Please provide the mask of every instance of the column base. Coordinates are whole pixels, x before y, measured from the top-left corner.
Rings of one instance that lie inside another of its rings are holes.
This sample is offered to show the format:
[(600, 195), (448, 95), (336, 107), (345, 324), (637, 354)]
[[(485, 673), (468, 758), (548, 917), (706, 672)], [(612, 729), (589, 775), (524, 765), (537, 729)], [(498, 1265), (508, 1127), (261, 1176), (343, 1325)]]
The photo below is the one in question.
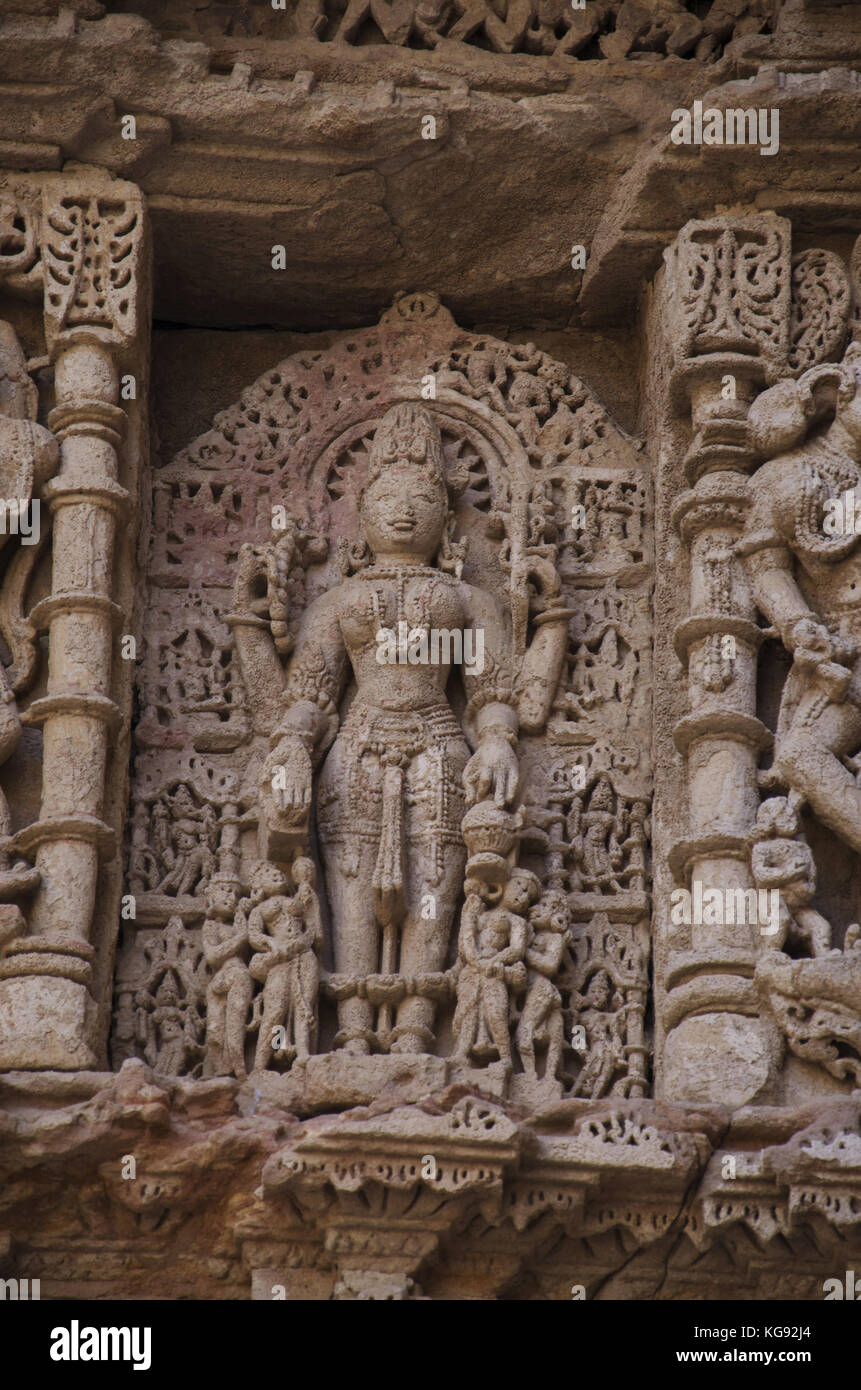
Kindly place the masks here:
[(62, 977), (39, 975), (0, 979), (0, 1070), (46, 1070), (75, 1071), (96, 1069), (99, 1063), (92, 1043), (97, 1010), (86, 986)]

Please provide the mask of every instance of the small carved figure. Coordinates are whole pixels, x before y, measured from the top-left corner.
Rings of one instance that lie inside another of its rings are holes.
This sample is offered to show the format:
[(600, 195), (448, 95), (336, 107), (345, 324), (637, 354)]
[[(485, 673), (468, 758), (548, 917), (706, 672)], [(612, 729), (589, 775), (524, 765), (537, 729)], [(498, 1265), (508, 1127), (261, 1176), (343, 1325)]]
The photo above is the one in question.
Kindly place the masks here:
[(453, 1022), (456, 1056), (486, 1061), (497, 1054), (499, 1060), (511, 1065), (511, 1051), (509, 1027), (510, 996), (521, 992), (526, 982), (527, 912), (540, 893), (540, 883), (534, 874), (524, 869), (514, 869), (497, 902), (491, 901), (500, 891), (488, 888), (474, 880), (468, 880), (462, 919), (459, 949), (461, 967), (457, 987), (457, 1005)]
[(200, 810), (195, 804), (190, 792), (184, 784), (180, 784), (168, 807), (160, 803), (153, 809), (154, 839), (159, 851), (162, 876), (155, 886), (156, 892), (179, 896), (191, 894), (210, 877), (215, 866), (213, 847), (217, 818), (215, 810), (209, 803)]
[(572, 1091), (573, 1096), (596, 1098), (606, 1094), (616, 1070), (625, 1064), (625, 1041), (623, 1026), (625, 1005), (621, 994), (615, 990), (610, 974), (606, 969), (599, 969), (592, 976), (583, 994), (575, 993), (572, 998), (577, 1024), (584, 1029), (587, 1046), (586, 1058)]
[(197, 1073), (204, 1053), (205, 1024), (203, 1011), (204, 995), (202, 950), (189, 937), (181, 918), (176, 916), (170, 918), (162, 934), (149, 943), (144, 952), (149, 964), (147, 976), (134, 996), (135, 1035), (143, 1057), (155, 1070), (165, 1075), (184, 1075)]
[(564, 1025), (561, 995), (554, 982), (562, 959), (568, 925), (568, 913), (564, 894), (557, 892), (546, 892), (531, 910), (529, 917), (529, 940), (526, 952), (527, 992), (516, 1034), (517, 1047), (526, 1075), (536, 1079), (536, 1048), (546, 1048), (544, 1077), (558, 1078), (561, 1066), (564, 1037)]
[(212, 975), (207, 988), (206, 1076), (233, 1075), (242, 1080), (246, 1077), (245, 1046), (248, 1017), (254, 986), (247, 964), (248, 944), (247, 922), (243, 913), (237, 912), (236, 880), (228, 876), (215, 874), (206, 888), (207, 915), (202, 930), (202, 943), (207, 964)]
[(619, 847), (617, 818), (614, 807), (615, 797), (612, 785), (606, 778), (600, 778), (593, 790), (579, 821), (578, 831), (582, 831), (582, 841), (578, 849), (578, 856), (582, 873), (583, 886), (589, 890), (601, 892), (615, 892), (619, 891), (618, 873), (622, 863), (622, 855)]
[[(292, 870), (296, 891), (292, 897), (287, 896), (288, 879), (276, 866), (263, 861), (252, 874), (247, 940), (255, 951), (249, 966), (251, 977), (263, 983), (263, 1003), (254, 1066), (256, 1071), (268, 1067), (274, 1052), (291, 1060), (310, 1056), (316, 1044), (318, 983), (319, 979), (318, 953), (322, 944), (322, 927), (314, 885), (316, 872), (312, 861), (301, 857), (294, 862)], [(283, 1041), (276, 1044), (279, 1029), (283, 1030)]]
[(774, 797), (765, 801), (759, 808), (755, 825), (750, 834), (752, 872), (757, 889), (779, 891), (779, 931), (762, 939), (771, 948), (782, 950), (788, 941), (795, 946), (805, 948), (811, 957), (830, 955), (832, 925), (810, 905), (816, 886), (816, 868), (810, 847), (799, 833), (797, 812), (786, 797)]
[(169, 972), (162, 979), (154, 995), (150, 1016), (150, 1035), (145, 1055), (155, 1072), (171, 1076), (184, 1075), (192, 1070), (202, 1054), (200, 1018), (196, 1012), (184, 1006), (180, 989)]

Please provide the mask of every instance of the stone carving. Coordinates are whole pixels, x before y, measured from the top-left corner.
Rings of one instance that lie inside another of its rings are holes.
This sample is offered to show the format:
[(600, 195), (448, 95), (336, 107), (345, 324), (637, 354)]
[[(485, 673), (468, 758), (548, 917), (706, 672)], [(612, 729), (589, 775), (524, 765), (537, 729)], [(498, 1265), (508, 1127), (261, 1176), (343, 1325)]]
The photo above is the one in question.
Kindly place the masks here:
[(750, 834), (752, 874), (757, 890), (779, 891), (780, 922), (778, 930), (767, 938), (768, 944), (781, 950), (787, 943), (811, 956), (824, 956), (831, 952), (831, 925), (811, 904), (816, 886), (816, 870), (812, 853), (799, 828), (797, 811), (790, 798), (774, 797), (763, 802), (758, 811), (756, 822)]
[(0, 275), (12, 285), (27, 288), (41, 274), (39, 237), (36, 212), (33, 202), (28, 198), (5, 193), (0, 196)]
[[(761, 805), (751, 836), (752, 870), (757, 889), (779, 892), (780, 928), (767, 942), (773, 949), (762, 954), (756, 968), (756, 984), (764, 1006), (776, 1020), (792, 1052), (804, 1060), (820, 1064), (835, 1077), (861, 1082), (861, 937), (861, 927), (855, 922), (847, 928), (843, 950), (831, 948), (832, 926), (811, 904), (816, 888), (816, 869), (812, 853), (799, 828), (797, 809), (800, 798), (771, 797)], [(786, 953), (786, 946), (794, 950), (795, 959)]]
[(467, 880), (467, 893), (460, 930), (457, 1002), (453, 1025), (458, 1056), (483, 1062), (492, 1057), (510, 1066), (511, 1056), (509, 1015), (513, 996), (523, 991), (526, 983), (527, 913), (540, 892), (540, 884), (533, 874), (515, 868), (504, 886), (493, 892), (481, 892), (482, 885)]
[[(771, 620), (794, 661), (781, 703), (775, 747), (774, 773), (806, 798), (820, 819), (857, 850), (861, 850), (861, 790), (842, 760), (861, 746), (861, 716), (852, 686), (854, 662), (861, 631), (853, 620), (858, 541), (854, 526), (828, 526), (829, 503), (841, 506), (847, 493), (853, 496), (861, 475), (861, 347), (852, 344), (840, 365), (815, 367), (796, 382), (783, 384), (760, 396), (751, 410), (752, 427), (767, 459), (752, 480), (752, 502), (745, 534), (738, 548), (744, 558), (758, 608)], [(822, 406), (821, 388), (837, 388), (834, 420), (822, 434), (807, 438), (812, 421)]]
[(527, 968), (526, 991), (516, 1030), (517, 1049), (526, 1077), (538, 1080), (537, 1052), (543, 1054), (542, 1078), (560, 1080), (563, 1061), (564, 1027), (562, 997), (554, 981), (560, 969), (569, 923), (567, 904), (565, 895), (550, 889), (530, 909), (525, 963)]
[[(374, 973), (417, 978), (443, 969), (465, 861), (459, 825), (468, 806), (489, 798), (502, 808), (514, 800), (518, 778), (515, 750), (518, 721), (539, 730), (558, 679), (568, 611), (553, 605), (560, 586), (544, 573), (543, 609), (532, 644), (523, 653), (517, 690), (495, 597), (458, 579), (460, 560), (452, 555), (448, 537), (446, 478), (439, 429), (428, 409), (404, 403), (387, 413), (374, 436), (367, 481), (360, 494), (361, 549), (351, 576), (310, 605), (303, 620), (260, 785), (266, 854), (278, 859), (306, 837), (314, 766), (328, 752), (320, 780), (317, 820), (332, 908), (336, 974), (353, 983)], [(407, 987), (389, 1037), (374, 1031), (371, 1004), (356, 993), (339, 1001), (340, 1043), (356, 1053), (378, 1047), (420, 1052), (433, 1043), (434, 1001)], [(260, 672), (275, 680), (269, 631), (244, 623), (261, 561), (258, 552), (246, 551), (241, 558), (233, 623), (251, 707), (272, 698), (262, 692)], [(453, 656), (427, 655), (427, 645), (438, 633), (463, 635), (462, 675), (467, 700), (462, 728), (442, 694)], [(389, 670), (380, 661), (383, 634), (392, 632), (426, 646)], [(358, 693), (347, 720), (339, 726), (338, 711), (349, 663)], [(436, 904), (433, 929), (421, 913), (426, 900)]]
[(764, 956), (757, 965), (756, 980), (765, 1008), (773, 1014), (792, 1052), (805, 1061), (816, 1063), (839, 1080), (852, 1082), (857, 1090), (861, 1084), (861, 932), (856, 925), (847, 938), (848, 950), (834, 952), (826, 959), (796, 960), (777, 952)]
[(124, 340), (133, 332), (135, 319), (135, 294), (139, 271), (141, 213), (138, 207), (120, 197), (70, 193), (55, 200), (46, 200), (43, 215), (43, 257), (46, 327), (49, 345), (65, 331), (83, 326), (105, 341)]
[(814, 364), (837, 355), (844, 344), (851, 292), (849, 276), (842, 260), (836, 254), (815, 248), (792, 258), (792, 297), (788, 365), (794, 374), (799, 375)]
[(193, 745), (200, 753), (234, 747), (249, 736), (244, 704), (244, 691), (235, 662), (229, 631), (216, 615), (205, 593), (198, 590), (184, 596), (180, 605), (174, 591), (168, 590), (152, 617), (160, 629), (145, 648), (141, 681), (145, 702), (144, 716), (137, 730), (138, 745), (162, 748), (169, 740), (177, 717), (189, 728)]
[(572, 930), (569, 949), (565, 953), (558, 983), (567, 1001), (567, 1028), (579, 1066), (570, 1094), (595, 1098), (608, 1094), (635, 1096), (644, 1094), (648, 1069), (648, 1049), (645, 1036), (645, 1012), (648, 990), (647, 958), (642, 942), (630, 928), (610, 923), (605, 913), (598, 913), (586, 924)]
[(200, 885), (205, 885), (214, 868), (216, 814), (211, 804), (198, 805), (187, 783), (180, 783), (173, 794), (167, 793), (152, 807), (150, 827), (152, 849), (143, 850), (135, 845), (130, 866), (130, 881), (136, 892), (150, 890), (171, 896), (193, 895)]
[[(619, 894), (644, 891), (647, 885), (647, 847), (649, 835), (649, 808), (647, 800), (620, 794), (615, 790), (612, 776), (595, 768), (588, 776), (586, 763), (557, 764), (552, 771), (553, 798), (558, 809), (558, 832), (554, 843), (555, 857), (558, 861), (556, 878), (575, 893)], [(545, 821), (546, 816), (530, 805), (530, 815)], [(583, 790), (573, 790), (582, 780)]]
[[(0, 601), (0, 629), (13, 658), (8, 671), (0, 660), (0, 767), (7, 761), (20, 742), (22, 727), (16, 697), (31, 686), (37, 670), (38, 644), (35, 631), (22, 606), (37, 558), (45, 543), (38, 498), (42, 488), (56, 469), (59, 455), (56, 439), (36, 422), (37, 391), (27, 371), (25, 359), (12, 325), (0, 321), (0, 497), (3, 509), (0, 530), (0, 550), (5, 549), (14, 534), (22, 537), (9, 564)], [(25, 928), (22, 913), (12, 904), (38, 887), (39, 875), (11, 846), (12, 821), (6, 797), (0, 789), (0, 900), (4, 905), (0, 950)], [(29, 236), (26, 224), (20, 228), (24, 243), (21, 254), (28, 252)], [(18, 228), (18, 220), (12, 216), (12, 232)]]
[[(735, 35), (770, 32), (780, 0), (714, 0), (706, 7), (681, 0), (639, 0), (636, 5), (619, 0), (590, 0), (582, 12), (562, 3), (517, 0), (506, 7), (483, 0), (341, 0), (294, 0), (290, 7), (291, 38), (354, 45), (373, 33), (375, 43), (430, 50), (442, 42), (463, 42), (503, 54), (518, 53), (620, 59), (630, 56), (679, 57), (711, 61)], [(170, 33), (180, 21), (186, 23), (188, 35), (284, 38), (285, 14), (271, 15), (261, 0), (253, 0), (229, 15), (207, 9), (183, 20), (174, 17)]]
[(143, 949), (149, 968), (140, 988), (134, 993), (135, 1035), (142, 1056), (157, 1073), (173, 1076), (200, 1074), (204, 1050), (204, 977), (202, 952), (186, 939), (181, 918), (170, 919), (163, 935)]
[[(38, 544), (0, 534), (0, 1274), (42, 1277), (45, 1298), (531, 1299), (818, 1298), (835, 1282), (857, 1293), (861, 1164), (861, 894), (857, 871), (861, 774), (854, 516), (860, 479), (858, 163), (850, 132), (860, 50), (855, 6), (816, 0), (494, 0), (122, 0), (58, 6), (38, 0), (3, 23), (0, 201), (0, 493), (43, 509)], [(753, 150), (675, 147), (668, 113), (693, 98), (771, 116), (775, 178)], [(399, 294), (377, 324), (356, 330), (421, 261), (475, 321), (508, 326), (466, 332), (431, 292)], [(763, 920), (670, 910), (706, 890), (727, 905), (778, 898)], [(156, 221), (156, 326), (149, 334), (147, 195)], [(639, 434), (615, 428), (598, 395)], [(141, 190), (108, 172), (132, 168)], [(573, 157), (580, 197), (564, 186)]]
[[(648, 529), (646, 481), (633, 452), (577, 378), (532, 345), (516, 347), (459, 333), (433, 295), (402, 295), (378, 326), (327, 353), (300, 354), (267, 374), (155, 480), (151, 583), (169, 624), (144, 655), (129, 871), (139, 910), (119, 971), (118, 998), (140, 975), (140, 938), (179, 912), (210, 963), (206, 1075), (281, 1074), (299, 1089), (329, 1058), (443, 1053), (460, 1072), (471, 1068), (562, 1096), (580, 1065), (567, 1042), (568, 991), (557, 978), (572, 937), (567, 899), (613, 896), (631, 931), (646, 909), (650, 789), (647, 756), (635, 743), (648, 722)], [(230, 700), (209, 711), (212, 667), (229, 673)], [(569, 742), (565, 793), (547, 772)], [(420, 402), (412, 385), (430, 372), (437, 386), (432, 400)], [(303, 865), (321, 860), (319, 900)], [(196, 576), (188, 591), (175, 588), (177, 564)], [(589, 769), (581, 794), (570, 769)], [(577, 549), (585, 522), (593, 543)]]
[(249, 941), (247, 916), (237, 911), (238, 882), (227, 875), (214, 875), (207, 886), (206, 897), (207, 915), (202, 928), (202, 945), (209, 976), (206, 993), (206, 1054), (204, 1074), (208, 1076), (233, 1075), (242, 1080), (246, 1075), (245, 1051), (249, 1011), (251, 1006), (254, 985), (247, 963)]
[[(675, 628), (675, 646), (688, 671), (690, 712), (676, 723), (675, 745), (686, 759), (689, 830), (670, 848), (669, 867), (685, 892), (709, 890), (720, 899), (770, 903), (769, 893), (780, 895), (776, 925), (728, 908), (715, 925), (693, 918), (671, 940), (666, 976), (665, 1059), (670, 1094), (753, 1098), (779, 1094), (783, 1046), (775, 1010), (760, 1007), (765, 974), (779, 970), (782, 945), (826, 961), (832, 927), (812, 905), (816, 877), (811, 850), (798, 834), (797, 809), (806, 800), (820, 820), (858, 849), (858, 794), (844, 758), (858, 750), (851, 701), (851, 594), (838, 592), (840, 575), (848, 585), (854, 537), (830, 537), (823, 525), (826, 501), (854, 485), (854, 346), (836, 363), (850, 327), (849, 275), (837, 254), (810, 250), (792, 258), (790, 224), (776, 217), (741, 217), (689, 223), (667, 257), (668, 281), (675, 291), (665, 317), (674, 334), (670, 394), (674, 407), (689, 396), (693, 437), (683, 464), (691, 488), (676, 499), (673, 519), (690, 557), (691, 606)], [(758, 652), (766, 638), (779, 638), (795, 659), (780, 697), (772, 767), (758, 768), (773, 739), (757, 701)], [(716, 1060), (722, 1049), (737, 1056), (733, 1079), (718, 1074)], [(761, 789), (791, 792), (760, 805)], [(758, 614), (774, 625), (764, 632)]]
[[(47, 679), (20, 714), (29, 734), (30, 783), (42, 781), (39, 806), (26, 805), (14, 836), (14, 851), (32, 864), (33, 896), (24, 933), (6, 943), (0, 979), (0, 1064), (71, 1071), (96, 1065), (105, 1048), (105, 1000), (92, 995), (101, 991), (116, 932), (121, 884), (99, 880), (101, 870), (116, 853), (122, 816), (117, 796), (127, 756), (123, 727), (131, 701), (131, 667), (115, 657), (115, 634), (130, 622), (115, 595), (134, 593), (134, 545), (114, 554), (114, 538), (137, 492), (141, 436), (125, 429), (138, 407), (120, 404), (120, 371), (141, 384), (146, 380), (142, 307), (147, 298), (147, 226), (140, 190), (98, 170), (3, 177), (0, 281), (5, 291), (43, 301), (35, 339), (45, 354), (33, 360), (52, 375), (52, 405), (46, 422), (54, 441), (35, 423), (35, 392), (5, 430), (4, 457), (16, 456), (21, 498), (37, 496), (50, 521), (50, 564), (13, 561), (4, 579), (0, 623), (12, 655), (14, 685), (21, 694), (37, 676), (36, 650), (47, 650)], [(5, 380), (17, 379), (24, 403), (28, 392), (19, 364)], [(28, 585), (39, 586), (40, 600), (27, 612)], [(64, 463), (54, 477), (58, 443)], [(29, 488), (23, 488), (26, 469), (33, 470)]]
[[(290, 1061), (295, 1057), (306, 1058), (315, 1050), (317, 1029), (318, 953), (323, 943), (319, 906), (314, 888), (316, 870), (311, 860), (298, 857), (292, 864), (292, 876), (296, 887), (292, 897), (286, 896), (287, 877), (272, 865), (262, 862), (252, 874), (250, 898), (240, 905), (239, 913), (247, 917), (247, 940), (254, 953), (249, 964), (249, 975), (262, 983), (260, 1020), (254, 1066), (259, 1070), (268, 1066), (274, 1052)], [(283, 1035), (276, 1041), (280, 1029)]]
[(677, 358), (684, 360), (711, 353), (756, 350), (774, 378), (785, 365), (789, 346), (791, 279), (787, 251), (787, 234), (780, 221), (715, 219), (687, 225), (684, 238), (674, 245), (668, 254), (681, 293), (669, 305)]

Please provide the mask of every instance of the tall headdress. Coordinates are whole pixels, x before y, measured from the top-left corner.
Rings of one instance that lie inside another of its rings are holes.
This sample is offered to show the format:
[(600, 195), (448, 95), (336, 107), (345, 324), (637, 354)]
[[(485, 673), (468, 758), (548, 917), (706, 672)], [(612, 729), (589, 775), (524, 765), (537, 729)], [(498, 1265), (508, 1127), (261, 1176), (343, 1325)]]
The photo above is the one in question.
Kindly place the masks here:
[(412, 402), (406, 402), (397, 405), (388, 411), (377, 428), (371, 448), (367, 483), (375, 481), (387, 467), (400, 462), (423, 467), (437, 484), (446, 487), (446, 478), (441, 437), (438, 424), (430, 412), (422, 406)]

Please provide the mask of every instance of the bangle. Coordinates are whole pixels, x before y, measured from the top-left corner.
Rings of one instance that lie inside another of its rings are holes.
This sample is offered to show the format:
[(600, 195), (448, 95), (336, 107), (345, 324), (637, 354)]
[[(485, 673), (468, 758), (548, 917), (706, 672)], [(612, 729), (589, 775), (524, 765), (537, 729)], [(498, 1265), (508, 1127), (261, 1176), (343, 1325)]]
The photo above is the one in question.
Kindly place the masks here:
[(517, 731), (503, 724), (493, 724), (482, 727), (478, 735), (479, 741), (483, 740), (486, 734), (491, 734), (504, 737), (512, 748), (516, 747), (518, 740), (518, 735)]
[(787, 647), (794, 639), (794, 634), (798, 626), (804, 622), (811, 622), (823, 627), (824, 625), (814, 612), (808, 612), (797, 616), (790, 620), (781, 633), (782, 640)]

